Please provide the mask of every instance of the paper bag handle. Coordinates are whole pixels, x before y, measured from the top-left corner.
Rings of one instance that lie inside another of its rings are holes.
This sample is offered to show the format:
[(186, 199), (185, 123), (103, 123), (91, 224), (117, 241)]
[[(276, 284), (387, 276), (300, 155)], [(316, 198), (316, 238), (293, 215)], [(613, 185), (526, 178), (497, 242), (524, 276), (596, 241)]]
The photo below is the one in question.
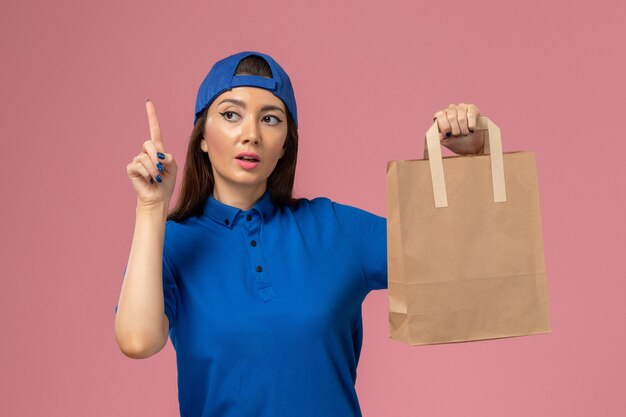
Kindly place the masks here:
[[(488, 133), (488, 140), (484, 144), (484, 155), (490, 155), (494, 202), (506, 202), (506, 191), (504, 173), (501, 134), (499, 127), (485, 116), (477, 117), (475, 130), (486, 130)], [(426, 133), (424, 147), (424, 159), (430, 161), (430, 169), (436, 208), (444, 207), (448, 207), (447, 194), (444, 174), (438, 125), (436, 120)]]

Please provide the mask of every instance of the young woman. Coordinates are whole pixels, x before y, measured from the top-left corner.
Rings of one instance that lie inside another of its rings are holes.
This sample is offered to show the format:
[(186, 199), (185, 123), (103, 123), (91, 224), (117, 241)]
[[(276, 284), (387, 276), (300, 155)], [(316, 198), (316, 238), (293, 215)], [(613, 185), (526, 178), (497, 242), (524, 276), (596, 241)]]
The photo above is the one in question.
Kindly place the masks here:
[[(137, 198), (135, 231), (115, 318), (115, 337), (123, 353), (132, 358), (146, 358), (160, 351), (170, 337), (176, 352), (181, 416), (361, 417), (355, 385), (362, 340), (361, 304), (370, 290), (387, 288), (386, 218), (322, 197), (311, 199), (292, 197), (298, 146), (297, 109), (290, 78), (270, 55), (246, 50), (216, 62), (198, 90), (193, 132), (189, 141), (180, 195), (175, 210), (167, 214), (177, 175), (177, 165), (172, 155), (166, 152), (153, 102), (146, 103), (151, 136), (126, 169)], [(436, 113), (443, 145), (462, 155), (482, 152), (483, 135), (471, 132), (479, 112), (475, 105), (458, 104)]]

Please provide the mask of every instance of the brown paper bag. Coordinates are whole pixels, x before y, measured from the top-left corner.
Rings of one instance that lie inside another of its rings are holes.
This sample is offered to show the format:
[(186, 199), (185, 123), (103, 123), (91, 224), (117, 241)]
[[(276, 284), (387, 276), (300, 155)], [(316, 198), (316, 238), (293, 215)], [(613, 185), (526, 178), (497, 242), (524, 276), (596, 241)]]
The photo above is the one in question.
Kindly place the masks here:
[(464, 342), (552, 332), (550, 328), (539, 201), (534, 154), (530, 152), (503, 152), (499, 128), (486, 117), (479, 117), (475, 128), (489, 132), (485, 144), (485, 155), (442, 157), (437, 122), (426, 133), (424, 160), (389, 161), (387, 165), (387, 206), (389, 338), (413, 345)]

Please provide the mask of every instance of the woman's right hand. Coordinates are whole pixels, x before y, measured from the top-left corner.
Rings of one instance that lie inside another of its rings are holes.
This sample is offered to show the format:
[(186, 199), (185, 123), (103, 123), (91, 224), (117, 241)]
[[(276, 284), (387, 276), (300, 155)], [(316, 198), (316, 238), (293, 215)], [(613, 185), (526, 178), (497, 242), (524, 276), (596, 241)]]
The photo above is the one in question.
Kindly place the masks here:
[[(161, 203), (168, 205), (174, 190), (177, 172), (177, 165), (172, 155), (165, 152), (155, 106), (149, 99), (146, 106), (151, 138), (143, 143), (142, 151), (127, 165), (127, 173), (137, 196), (137, 204), (146, 207)], [(162, 159), (156, 153), (161, 153)]]

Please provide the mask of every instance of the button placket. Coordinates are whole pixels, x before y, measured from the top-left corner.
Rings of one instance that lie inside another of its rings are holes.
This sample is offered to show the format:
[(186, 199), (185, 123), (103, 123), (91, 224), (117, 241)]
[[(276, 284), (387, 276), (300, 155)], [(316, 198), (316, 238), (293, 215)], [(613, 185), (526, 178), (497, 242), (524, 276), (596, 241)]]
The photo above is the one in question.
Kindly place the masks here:
[(260, 231), (262, 226), (261, 215), (260, 213), (251, 214), (247, 212), (244, 217), (247, 231), (246, 237), (248, 244), (248, 248), (253, 269), (252, 273), (257, 281), (257, 288), (260, 294), (262, 301), (266, 301), (273, 297), (273, 292), (268, 274), (264, 268), (265, 263), (263, 259), (260, 244)]

